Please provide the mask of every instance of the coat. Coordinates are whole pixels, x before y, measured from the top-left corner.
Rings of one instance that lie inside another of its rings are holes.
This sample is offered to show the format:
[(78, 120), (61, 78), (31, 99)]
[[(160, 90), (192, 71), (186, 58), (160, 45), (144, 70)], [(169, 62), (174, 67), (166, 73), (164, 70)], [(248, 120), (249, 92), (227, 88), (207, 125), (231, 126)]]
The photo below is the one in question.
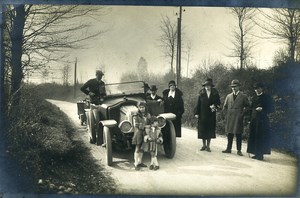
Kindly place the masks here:
[(225, 122), (225, 131), (226, 133), (241, 134), (243, 133), (243, 120), (245, 113), (246, 115), (247, 110), (250, 106), (249, 100), (248, 99), (246, 95), (240, 92), (239, 92), (234, 101), (233, 93), (227, 95), (224, 102), (223, 109), (226, 113)]
[(215, 107), (219, 107), (220, 105), (220, 99), (218, 91), (214, 88), (213, 89), (212, 87), (211, 92), (209, 99), (205, 89), (201, 89), (199, 93), (197, 105), (195, 109), (194, 110), (194, 114), (199, 116), (198, 121), (198, 138), (201, 139), (206, 139), (215, 138), (216, 136), (215, 130), (216, 126), (216, 111), (212, 111), (210, 107), (211, 105), (215, 105)]
[(139, 110), (137, 113), (133, 115), (133, 119), (134, 133), (132, 140), (132, 144), (135, 145), (141, 145), (143, 142), (143, 138), (145, 134), (145, 127), (146, 125), (150, 125), (150, 121), (151, 115), (149, 113), (145, 113), (144, 116)]
[(89, 96), (90, 98), (90, 102), (97, 105), (101, 103), (100, 99), (107, 95), (106, 94), (105, 83), (101, 80), (99, 81), (95, 78), (87, 81), (80, 89), (81, 91), (87, 95), (91, 92), (95, 94), (94, 96)]
[[(268, 95), (264, 93), (262, 95), (254, 97), (252, 102), (251, 109), (250, 133), (249, 135), (247, 151), (249, 153), (256, 154), (254, 155), (270, 154), (271, 152), (270, 137), (270, 131), (268, 114), (272, 112), (274, 112), (274, 103), (271, 97), (271, 96)], [(262, 111), (260, 112), (256, 111), (257, 106), (258, 107), (262, 107)]]
[(181, 122), (182, 114), (185, 112), (183, 98), (182, 99), (183, 94), (182, 91), (176, 88), (175, 91), (175, 97), (168, 97), (168, 92), (169, 94), (170, 89), (167, 89), (163, 91), (164, 109), (165, 112), (168, 113), (173, 113), (176, 115), (176, 119), (172, 121), (174, 125), (176, 133), (176, 137), (181, 137)]

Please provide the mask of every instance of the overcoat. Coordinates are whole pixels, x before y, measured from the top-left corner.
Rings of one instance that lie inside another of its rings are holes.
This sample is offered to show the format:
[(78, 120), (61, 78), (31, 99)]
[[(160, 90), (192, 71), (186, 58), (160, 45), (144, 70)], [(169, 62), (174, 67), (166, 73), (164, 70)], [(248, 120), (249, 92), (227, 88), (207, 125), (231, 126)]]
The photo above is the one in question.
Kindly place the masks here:
[(146, 96), (146, 100), (152, 100), (156, 100), (156, 101), (160, 99), (163, 100), (163, 98), (161, 96), (155, 95), (155, 98), (154, 99), (150, 96), (152, 95), (150, 94)]
[(168, 97), (168, 94), (170, 90), (171, 89), (167, 89), (163, 91), (164, 108), (165, 112), (173, 113), (176, 115), (176, 119), (172, 121), (174, 125), (176, 133), (176, 137), (181, 137), (181, 119), (185, 109), (184, 110), (184, 106), (183, 97), (182, 99), (183, 94), (182, 91), (177, 88), (175, 90), (175, 97)]
[[(264, 93), (263, 94), (259, 96), (255, 96), (253, 99), (251, 107), (251, 113), (250, 132), (248, 141), (248, 145), (247, 152), (250, 153), (257, 155), (268, 154), (272, 153), (271, 152), (270, 141), (270, 131), (268, 114), (274, 111), (274, 104), (272, 98), (268, 95)], [(256, 111), (257, 106), (258, 107), (262, 107), (262, 111), (260, 112)]]
[(225, 122), (225, 132), (228, 133), (239, 134), (243, 133), (243, 118), (247, 110), (250, 106), (249, 100), (245, 94), (241, 92), (239, 92), (234, 100), (234, 94), (232, 93), (228, 94), (225, 99), (223, 107), (223, 109), (226, 113)]
[(199, 93), (197, 105), (195, 109), (194, 110), (194, 114), (199, 116), (198, 121), (198, 138), (201, 139), (206, 139), (215, 138), (216, 136), (215, 130), (216, 126), (216, 111), (212, 111), (210, 107), (211, 105), (215, 105), (215, 107), (221, 106), (220, 105), (220, 99), (218, 91), (214, 88), (211, 89), (211, 93), (209, 98), (208, 96), (205, 88), (202, 88)]

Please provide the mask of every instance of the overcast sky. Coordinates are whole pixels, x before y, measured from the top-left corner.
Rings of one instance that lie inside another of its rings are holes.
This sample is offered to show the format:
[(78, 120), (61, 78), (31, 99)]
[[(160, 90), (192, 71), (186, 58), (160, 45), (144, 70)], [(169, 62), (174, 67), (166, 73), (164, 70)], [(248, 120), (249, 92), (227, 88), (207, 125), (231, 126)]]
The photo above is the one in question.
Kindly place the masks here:
[[(154, 73), (162, 73), (168, 71), (170, 67), (168, 60), (163, 57), (163, 53), (159, 47), (160, 26), (162, 16), (167, 16), (172, 20), (176, 21), (177, 17), (178, 7), (155, 7), (133, 6), (112, 6), (108, 7), (108, 14), (101, 19), (101, 22), (95, 22), (95, 28), (106, 26), (110, 29), (100, 37), (96, 38), (89, 42), (88, 48), (84, 49), (78, 49), (71, 52), (70, 60), (78, 59), (78, 80), (84, 83), (87, 79), (95, 77), (95, 70), (100, 64), (105, 64), (105, 81), (109, 83), (114, 82), (118, 82), (122, 73), (135, 70), (140, 57), (144, 57), (148, 64), (148, 71)], [(217, 60), (227, 65), (231, 65), (238, 66), (238, 59), (227, 57), (230, 53), (232, 34), (232, 30), (238, 23), (229, 12), (228, 8), (208, 7), (183, 7), (182, 27), (184, 32), (183, 43), (190, 41), (192, 46), (191, 51), (191, 58), (189, 66), (189, 76), (205, 61), (209, 60), (213, 61)], [(252, 49), (253, 57), (252, 61), (260, 68), (267, 68), (271, 66), (274, 53), (281, 46), (278, 42), (276, 43), (270, 40), (253, 38), (256, 42), (256, 46)], [(187, 71), (187, 62), (183, 58), (182, 63), (182, 75), (186, 77)], [(259, 28), (254, 31), (259, 34)], [(103, 24), (100, 27), (99, 23)]]

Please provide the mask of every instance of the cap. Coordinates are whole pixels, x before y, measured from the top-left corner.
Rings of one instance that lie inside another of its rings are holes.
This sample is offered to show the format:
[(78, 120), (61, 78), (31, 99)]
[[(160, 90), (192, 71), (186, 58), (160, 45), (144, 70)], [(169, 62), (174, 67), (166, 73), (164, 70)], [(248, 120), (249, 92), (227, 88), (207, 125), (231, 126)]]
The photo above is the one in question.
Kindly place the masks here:
[(232, 81), (230, 85), (232, 87), (240, 86), (240, 84), (239, 80), (235, 79), (233, 80)]

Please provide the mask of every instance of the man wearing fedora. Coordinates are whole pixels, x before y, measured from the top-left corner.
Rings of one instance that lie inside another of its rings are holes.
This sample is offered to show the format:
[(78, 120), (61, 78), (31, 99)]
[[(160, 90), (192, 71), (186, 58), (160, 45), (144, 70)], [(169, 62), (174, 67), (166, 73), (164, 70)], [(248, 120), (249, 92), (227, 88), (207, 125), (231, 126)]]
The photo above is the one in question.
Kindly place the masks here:
[(150, 89), (151, 94), (146, 96), (146, 100), (154, 100), (160, 102), (162, 102), (162, 97), (158, 96), (157, 94), (157, 90), (158, 90), (156, 86), (157, 85), (152, 85), (151, 84)]
[(86, 82), (80, 89), (81, 91), (90, 97), (90, 102), (97, 105), (101, 103), (103, 100), (104, 96), (106, 96), (106, 93), (105, 84), (102, 80), (102, 78), (104, 74), (101, 70), (97, 70), (96, 73), (96, 78), (91, 79)]
[(218, 109), (219, 107), (220, 109), (220, 97), (218, 92), (214, 87), (214, 85), (212, 79), (208, 78), (202, 85), (203, 87), (200, 91), (199, 93), (197, 105), (194, 111), (195, 117), (198, 118), (198, 139), (202, 139), (203, 145), (200, 151), (205, 151), (211, 152), (210, 145), (211, 139), (216, 137), (215, 128), (216, 130), (216, 113)]
[(225, 132), (227, 133), (227, 137), (228, 141), (226, 150), (222, 151), (224, 153), (231, 153), (232, 146), (234, 135), (236, 135), (236, 141), (237, 153), (239, 156), (243, 156), (242, 152), (241, 151), (242, 144), (243, 122), (244, 115), (246, 111), (250, 106), (249, 100), (248, 99), (246, 95), (241, 92), (240, 91), (240, 82), (235, 79), (231, 82), (230, 86), (232, 90), (232, 93), (228, 94), (225, 99), (224, 106), (223, 104), (223, 109), (226, 113), (225, 124)]

